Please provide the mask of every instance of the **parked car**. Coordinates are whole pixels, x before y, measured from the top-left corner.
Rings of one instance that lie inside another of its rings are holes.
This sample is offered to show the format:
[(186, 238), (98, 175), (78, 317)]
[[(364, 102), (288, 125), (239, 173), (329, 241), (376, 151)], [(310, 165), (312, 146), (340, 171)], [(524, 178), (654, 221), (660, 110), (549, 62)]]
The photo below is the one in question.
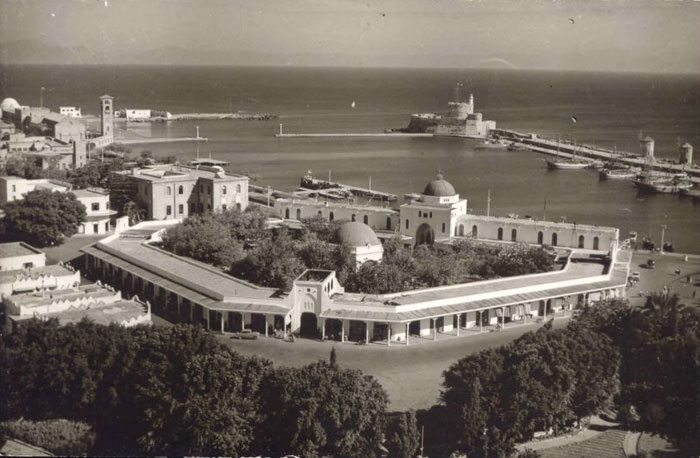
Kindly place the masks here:
[(655, 260), (651, 259), (648, 259), (646, 265), (647, 268), (650, 269), (655, 269), (656, 265)]
[(244, 340), (255, 340), (260, 336), (259, 332), (255, 332), (250, 330), (251, 329), (244, 329), (244, 330), (232, 334), (231, 338), (235, 339)]
[(632, 272), (630, 276), (630, 279), (636, 282), (637, 281), (639, 281), (641, 276), (640, 273), (641, 272), (636, 271), (634, 272)]

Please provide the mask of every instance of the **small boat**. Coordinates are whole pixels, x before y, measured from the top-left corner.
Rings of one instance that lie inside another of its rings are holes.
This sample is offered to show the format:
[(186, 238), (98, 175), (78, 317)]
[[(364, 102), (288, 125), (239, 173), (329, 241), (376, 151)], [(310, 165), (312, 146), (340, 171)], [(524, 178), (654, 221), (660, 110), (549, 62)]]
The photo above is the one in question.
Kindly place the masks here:
[(474, 148), (477, 150), (486, 149), (495, 149), (502, 150), (508, 148), (509, 145), (508, 142), (501, 140), (486, 140), (476, 144)]
[(631, 166), (618, 163), (607, 164), (606, 167), (599, 171), (599, 177), (604, 180), (609, 179), (632, 179), (636, 177), (638, 170), (631, 167)]
[(559, 158), (559, 149), (557, 144), (557, 154), (554, 160), (546, 160), (547, 166), (550, 170), (576, 170), (588, 168), (591, 166), (591, 162), (576, 157), (576, 150), (574, 146), (574, 152), (570, 158)]
[(526, 151), (530, 149), (524, 144), (520, 143), (513, 141), (515, 142), (510, 143), (507, 148), (508, 151)]

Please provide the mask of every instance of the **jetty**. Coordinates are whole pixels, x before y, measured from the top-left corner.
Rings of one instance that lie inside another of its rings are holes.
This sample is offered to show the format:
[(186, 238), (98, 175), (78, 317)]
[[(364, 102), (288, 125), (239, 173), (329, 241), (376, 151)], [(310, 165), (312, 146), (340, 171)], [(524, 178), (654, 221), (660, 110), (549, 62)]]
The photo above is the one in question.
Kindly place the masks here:
[(610, 162), (621, 163), (635, 167), (670, 173), (686, 173), (691, 181), (700, 184), (700, 168), (686, 165), (662, 161), (657, 159), (650, 163), (647, 158), (632, 153), (607, 149), (585, 144), (577, 144), (567, 141), (560, 141), (542, 138), (532, 134), (526, 134), (504, 129), (493, 129), (490, 134), (503, 138), (514, 141), (525, 146), (532, 151), (553, 156), (569, 157), (575, 156)]
[(325, 137), (329, 138), (348, 137), (370, 137), (393, 138), (430, 138), (434, 137), (434, 134), (426, 133), (291, 133), (277, 133), (274, 137), (283, 138), (304, 138)]

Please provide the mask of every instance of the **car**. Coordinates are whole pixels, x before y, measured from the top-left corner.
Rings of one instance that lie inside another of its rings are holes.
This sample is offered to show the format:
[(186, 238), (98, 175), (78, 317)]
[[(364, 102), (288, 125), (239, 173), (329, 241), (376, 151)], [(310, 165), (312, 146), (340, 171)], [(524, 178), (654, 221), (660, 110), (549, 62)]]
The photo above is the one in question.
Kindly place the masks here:
[(231, 338), (235, 339), (244, 340), (255, 340), (260, 336), (259, 332), (255, 332), (250, 330), (251, 329), (244, 329), (244, 330), (231, 334)]
[(655, 269), (656, 265), (655, 260), (651, 259), (648, 259), (646, 265), (647, 268), (650, 269)]
[(634, 281), (639, 281), (641, 276), (640, 272), (636, 271), (634, 272), (632, 272), (630, 276), (630, 279)]

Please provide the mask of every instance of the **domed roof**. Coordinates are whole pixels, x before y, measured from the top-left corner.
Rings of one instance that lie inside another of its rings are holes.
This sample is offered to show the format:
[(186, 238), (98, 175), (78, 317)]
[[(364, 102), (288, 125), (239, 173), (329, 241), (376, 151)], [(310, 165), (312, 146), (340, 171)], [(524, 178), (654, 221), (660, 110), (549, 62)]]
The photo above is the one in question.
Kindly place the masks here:
[(368, 225), (358, 222), (346, 222), (339, 227), (335, 235), (335, 242), (339, 244), (346, 244), (355, 247), (370, 245), (376, 245), (380, 244), (379, 240), (374, 232)]
[(452, 184), (447, 181), (443, 179), (442, 175), (438, 175), (436, 180), (434, 180), (427, 184), (422, 194), (428, 196), (440, 197), (444, 197), (453, 196), (457, 194)]
[(691, 144), (687, 142), (685, 143), (680, 147), (683, 149), (691, 149), (693, 148)]
[(4, 111), (12, 111), (17, 108), (21, 106), (20, 105), (15, 99), (11, 98), (5, 98), (0, 104), (0, 109)]

